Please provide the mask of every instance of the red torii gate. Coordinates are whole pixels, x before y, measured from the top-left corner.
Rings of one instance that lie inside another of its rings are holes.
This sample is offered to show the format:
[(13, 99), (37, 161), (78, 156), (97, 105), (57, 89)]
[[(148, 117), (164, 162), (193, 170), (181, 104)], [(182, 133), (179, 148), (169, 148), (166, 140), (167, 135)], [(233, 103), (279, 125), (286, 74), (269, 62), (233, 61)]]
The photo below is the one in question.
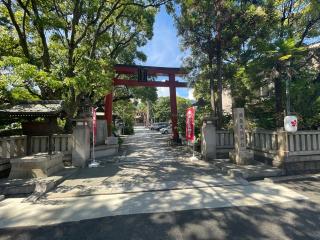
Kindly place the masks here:
[[(187, 74), (179, 68), (154, 67), (150, 66), (123, 65), (122, 65), (118, 64), (120, 65), (115, 65), (115, 70), (116, 74), (138, 75), (138, 80), (128, 80), (117, 78), (113, 79), (113, 86), (122, 85), (136, 87), (140, 86), (151, 87), (169, 87), (170, 91), (171, 120), (172, 124), (173, 139), (176, 140), (179, 138), (177, 128), (177, 113), (176, 90), (177, 87), (187, 87), (187, 82), (180, 82), (175, 80), (175, 76), (182, 76)], [(113, 96), (112, 92), (105, 96), (105, 118), (107, 123), (108, 129), (108, 136), (111, 136), (112, 128), (112, 106)], [(147, 76), (168, 76), (168, 80), (164, 81), (147, 81)]]

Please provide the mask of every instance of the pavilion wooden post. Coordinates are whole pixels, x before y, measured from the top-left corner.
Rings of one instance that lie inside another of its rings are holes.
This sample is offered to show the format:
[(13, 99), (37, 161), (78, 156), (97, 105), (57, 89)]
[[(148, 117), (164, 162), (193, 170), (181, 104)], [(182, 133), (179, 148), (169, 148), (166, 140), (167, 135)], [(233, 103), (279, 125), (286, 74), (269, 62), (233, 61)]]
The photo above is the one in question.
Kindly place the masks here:
[(107, 125), (107, 136), (110, 137), (112, 136), (112, 106), (113, 96), (112, 92), (106, 95), (104, 100), (105, 106), (105, 118)]
[(177, 108), (176, 95), (175, 76), (174, 74), (169, 74), (169, 79), (170, 97), (171, 116), (172, 125), (173, 139), (177, 141), (179, 137), (178, 133), (177, 124)]
[(48, 137), (48, 155), (52, 155), (53, 149), (54, 149), (53, 144), (53, 138), (52, 140), (53, 131), (52, 127), (53, 121), (54, 119), (50, 117), (48, 120), (49, 124), (49, 129), (50, 127)]

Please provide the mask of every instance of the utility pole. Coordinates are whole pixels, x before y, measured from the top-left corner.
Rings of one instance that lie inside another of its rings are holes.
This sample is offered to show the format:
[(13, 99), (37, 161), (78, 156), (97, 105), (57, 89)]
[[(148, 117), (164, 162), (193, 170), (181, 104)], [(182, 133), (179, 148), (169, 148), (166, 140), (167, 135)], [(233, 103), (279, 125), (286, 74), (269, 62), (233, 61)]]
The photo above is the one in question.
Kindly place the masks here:
[(291, 64), (291, 60), (289, 60), (286, 64), (287, 69), (287, 73), (288, 77), (286, 79), (286, 114), (288, 117), (291, 113), (290, 108), (290, 87), (291, 77), (292, 79), (290, 68)]

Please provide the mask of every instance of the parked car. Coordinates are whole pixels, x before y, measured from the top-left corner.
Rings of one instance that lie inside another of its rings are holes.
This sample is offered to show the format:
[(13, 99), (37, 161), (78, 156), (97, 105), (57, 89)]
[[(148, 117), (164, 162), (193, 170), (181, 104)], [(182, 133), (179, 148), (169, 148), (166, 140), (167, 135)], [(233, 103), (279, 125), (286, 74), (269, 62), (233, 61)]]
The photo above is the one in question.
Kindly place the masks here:
[(171, 134), (172, 132), (172, 128), (173, 127), (169, 126), (168, 127), (160, 129), (161, 134)]
[(167, 123), (160, 123), (162, 124), (158, 124), (155, 128), (154, 126), (154, 130), (159, 131), (161, 130), (159, 129), (166, 128), (170, 125)]
[(154, 123), (152, 123), (149, 127), (150, 130), (154, 130), (154, 127), (157, 125)]

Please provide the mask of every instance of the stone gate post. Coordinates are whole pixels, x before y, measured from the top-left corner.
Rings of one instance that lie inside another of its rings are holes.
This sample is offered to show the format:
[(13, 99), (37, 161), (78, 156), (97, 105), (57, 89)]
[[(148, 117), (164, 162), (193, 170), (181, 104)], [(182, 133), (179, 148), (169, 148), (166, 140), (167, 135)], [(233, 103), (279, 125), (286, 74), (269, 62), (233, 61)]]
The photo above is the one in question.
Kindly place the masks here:
[(201, 153), (204, 159), (206, 160), (215, 159), (216, 157), (216, 128), (212, 120), (208, 120), (203, 122), (203, 125), (201, 129)]
[(86, 164), (90, 157), (90, 129), (88, 125), (88, 122), (84, 120), (76, 122), (76, 126), (73, 130), (73, 139), (72, 160), (72, 164), (77, 167), (85, 167)]

